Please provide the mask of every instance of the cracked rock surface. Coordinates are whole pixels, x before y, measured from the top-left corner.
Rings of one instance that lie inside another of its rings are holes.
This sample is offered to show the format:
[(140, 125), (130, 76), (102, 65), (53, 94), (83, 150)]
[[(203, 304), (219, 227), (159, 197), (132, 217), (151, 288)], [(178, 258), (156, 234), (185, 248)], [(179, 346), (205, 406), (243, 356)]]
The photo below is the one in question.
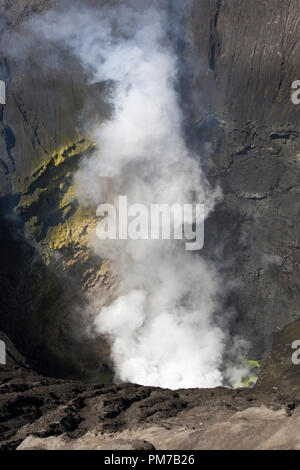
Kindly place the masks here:
[[(298, 431), (300, 423), (300, 381), (297, 367), (289, 363), (291, 331), (285, 329), (274, 343), (274, 347), (260, 380), (254, 389), (233, 389), (219, 387), (215, 389), (188, 389), (174, 391), (132, 384), (108, 385), (89, 385), (74, 381), (66, 381), (43, 377), (33, 372), (20, 358), (13, 345), (9, 343), (9, 364), (0, 367), (0, 449), (34, 449), (55, 450), (64, 449), (145, 450), (162, 449), (166, 450), (225, 449), (300, 449), (300, 437)], [(276, 356), (285, 356), (282, 363), (273, 362)], [(277, 365), (277, 376), (273, 373)]]
[[(108, 446), (114, 438), (122, 446), (185, 446), (187, 440), (195, 446), (212, 446), (211, 434), (218, 433), (220, 447), (235, 445), (226, 426), (253, 437), (242, 445), (259, 446), (256, 434), (266, 446), (298, 446), (297, 440), (273, 441), (297, 422), (298, 373), (290, 361), (290, 340), (299, 339), (297, 323), (300, 301), (299, 252), (300, 122), (299, 108), (290, 102), (291, 82), (300, 78), (300, 33), (298, 0), (231, 0), (195, 0), (188, 3), (188, 7), (176, 12), (175, 2), (166, 2), (168, 13), (177, 20), (180, 13), (180, 39), (170, 37), (179, 53), (180, 74), (179, 95), (184, 113), (184, 130), (187, 142), (200, 158), (210, 182), (223, 188), (223, 200), (206, 223), (206, 243), (202, 254), (219, 266), (225, 281), (234, 286), (223, 303), (233, 314), (229, 332), (250, 341), (249, 359), (268, 360), (255, 390), (233, 391), (226, 389), (169, 392), (130, 385), (91, 386), (78, 382), (44, 378), (36, 374), (13, 352), (11, 366), (0, 369), (0, 432), (2, 448), (85, 445)], [(79, 359), (83, 358), (83, 370), (91, 367), (92, 380), (97, 383), (99, 374), (107, 374), (106, 382), (111, 381), (108, 345), (74, 341), (80, 335), (70, 327), (76, 311), (78, 331), (84, 331), (84, 325), (75, 308), (84, 309), (85, 292), (99, 285), (109, 290), (113, 284), (102, 260), (93, 260), (85, 245), (87, 218), (77, 214), (78, 204), (72, 193), (73, 176), (81, 156), (83, 139), (75, 118), (88, 105), (90, 117), (102, 120), (108, 115), (103, 102), (104, 85), (90, 89), (88, 79), (75, 59), (49, 50), (42, 40), (25, 62), (14, 59), (7, 49), (7, 36), (14, 35), (28, 18), (58, 3), (51, 0), (0, 0), (1, 23), (0, 28), (0, 79), (7, 83), (7, 105), (0, 107), (0, 311), (0, 325), (40, 373), (70, 378), (81, 377), (82, 370), (78, 370)], [(48, 74), (43, 70), (41, 58), (49, 55), (60, 66)], [(287, 324), (291, 324), (283, 334), (275, 335), (273, 351), (268, 355), (274, 334)], [(246, 423), (253, 423), (253, 434)], [(100, 1), (85, 1), (100, 6)], [(30, 233), (31, 238), (25, 240), (24, 233)], [(258, 434), (260, 426), (266, 434)], [(264, 429), (262, 422), (271, 424)]]
[[(300, 287), (299, 274), (299, 212), (300, 116), (298, 107), (291, 103), (291, 83), (300, 77), (299, 61), (300, 29), (298, 18), (298, 1), (264, 0), (232, 0), (197, 0), (189, 2), (166, 2), (165, 7), (172, 23), (177, 25), (175, 35), (169, 35), (179, 57), (179, 97), (184, 114), (184, 130), (188, 144), (200, 156), (203, 167), (211, 183), (222, 187), (223, 199), (206, 223), (205, 249), (201, 253), (220, 267), (226, 284), (235, 286), (225, 294), (224, 306), (231, 314), (230, 332), (250, 341), (249, 358), (263, 362), (270, 349), (273, 334), (287, 324), (299, 318)], [(1, 0), (0, 7), (3, 18), (0, 30), (0, 43), (3, 54), (0, 60), (0, 78), (7, 82), (7, 103), (0, 111), (0, 174), (1, 218), (9, 219), (13, 226), (17, 214), (25, 232), (29, 233), (46, 263), (60, 274), (59, 278), (41, 286), (41, 292), (29, 292), (29, 312), (21, 328), (32, 329), (39, 316), (47, 318), (53, 342), (53, 351), (42, 347), (48, 340), (45, 331), (40, 331), (39, 342), (33, 341), (34, 347), (24, 345), (17, 334), (21, 292), (9, 306), (10, 314), (0, 325), (24, 351), (29, 359), (36, 361), (35, 354), (52, 356), (60, 364), (61, 376), (79, 377), (81, 372), (76, 369), (77, 358), (67, 357), (67, 344), (74, 342), (75, 334), (69, 334), (74, 307), (68, 295), (68, 279), (72, 277), (81, 300), (76, 299), (76, 304), (83, 303), (86, 293), (95, 288), (111, 289), (113, 284), (109, 270), (102, 260), (94, 260), (83, 239), (94, 222), (90, 214), (82, 214), (73, 191), (73, 176), (77, 169), (81, 154), (80, 142), (89, 143), (76, 118), (88, 107), (90, 119), (100, 122), (109, 115), (104, 98), (107, 91), (104, 83), (91, 88), (85, 73), (74, 57), (65, 56), (63, 51), (50, 47), (44, 40), (27, 52), (28, 60), (14, 58), (7, 49), (8, 39), (19, 33), (24, 22), (50, 8), (68, 6), (68, 0), (23, 0), (13, 1)], [(99, 345), (103, 359), (102, 373), (108, 370), (107, 345)], [(45, 72), (42, 58), (47, 55), (57, 66)], [(113, 0), (102, 1), (84, 0), (87, 5), (98, 8), (105, 3), (114, 4)], [(71, 368), (65, 364), (73, 361)]]

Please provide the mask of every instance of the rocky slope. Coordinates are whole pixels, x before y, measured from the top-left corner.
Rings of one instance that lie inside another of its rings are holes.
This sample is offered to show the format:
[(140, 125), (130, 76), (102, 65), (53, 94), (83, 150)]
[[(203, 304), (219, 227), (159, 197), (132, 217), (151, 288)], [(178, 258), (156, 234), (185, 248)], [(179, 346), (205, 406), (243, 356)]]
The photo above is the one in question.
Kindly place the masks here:
[[(185, 3), (166, 2), (171, 23), (178, 26), (170, 36), (180, 55), (181, 79), (178, 87), (185, 116), (185, 133), (190, 146), (200, 152), (206, 172), (212, 183), (222, 185), (224, 199), (206, 225), (207, 234), (204, 255), (217, 261), (224, 276), (234, 286), (223, 303), (234, 311), (231, 329), (251, 342), (249, 357), (260, 360), (266, 357), (274, 332), (299, 317), (300, 288), (299, 283), (299, 109), (290, 102), (291, 81), (300, 78), (298, 0), (283, 2), (277, 0), (251, 1), (196, 0)], [(89, 291), (94, 288), (112, 289), (113, 280), (105, 261), (93, 257), (86, 245), (88, 232), (95, 222), (92, 212), (81, 209), (74, 195), (73, 176), (83, 153), (92, 151), (93, 143), (86, 129), (77, 119), (83, 109), (88, 109), (91, 120), (102, 121), (109, 113), (103, 101), (106, 87), (90, 85), (84, 72), (75, 59), (41, 41), (26, 53), (26, 60), (15, 52), (12, 41), (26, 19), (54, 6), (67, 6), (68, 2), (45, 0), (1, 1), (0, 78), (7, 83), (7, 105), (0, 109), (0, 173), (2, 258), (7, 261), (1, 265), (0, 327), (8, 333), (39, 371), (63, 377), (78, 377), (90, 366), (90, 375), (109, 372), (107, 344), (81, 337), (85, 326), (78, 310), (85, 308)], [(42, 64), (45, 55), (52, 66), (46, 75)], [(87, 351), (82, 360), (83, 344)], [(86, 0), (87, 4), (103, 4)]]
[[(141, 450), (252, 449), (300, 449), (299, 427), (300, 423), (299, 365), (294, 367), (291, 362), (291, 343), (300, 331), (297, 323), (292, 336), (291, 330), (282, 331), (280, 340), (275, 342), (273, 351), (258, 383), (254, 389), (242, 389), (232, 390), (227, 388), (205, 389), (192, 389), (173, 391), (129, 384), (115, 385), (89, 385), (79, 382), (45, 378), (31, 371), (13, 345), (6, 337), (1, 336), (7, 343), (8, 365), (0, 368), (0, 449), (39, 450), (93, 449), (114, 450)], [(285, 358), (277, 363), (277, 357)]]
[[(299, 449), (300, 368), (291, 361), (293, 341), (300, 339), (299, 314), (300, 289), (299, 280), (299, 109), (290, 102), (291, 81), (300, 78), (298, 1), (260, 0), (192, 0), (188, 2), (165, 2), (171, 23), (178, 26), (170, 35), (180, 57), (180, 97), (185, 116), (184, 129), (189, 146), (202, 155), (202, 163), (211, 182), (222, 186), (224, 199), (206, 225), (207, 234), (204, 255), (216, 261), (226, 280), (234, 286), (224, 299), (224, 305), (233, 311), (231, 330), (249, 340), (252, 346), (249, 356), (254, 359), (267, 359), (254, 389), (164, 390), (130, 384), (112, 385), (108, 346), (104, 341), (84, 336), (85, 322), (80, 313), (87, 308), (89, 294), (95, 289), (113, 290), (114, 279), (105, 260), (94, 258), (87, 245), (88, 234), (95, 224), (94, 211), (80, 207), (75, 195), (73, 176), (83, 155), (93, 151), (94, 144), (86, 128), (76, 118), (88, 108), (91, 120), (101, 121), (109, 115), (103, 99), (107, 87), (90, 85), (84, 72), (75, 60), (42, 41), (31, 50), (25, 60), (15, 54), (10, 42), (28, 18), (52, 7), (69, 2), (47, 0), (0, 0), (0, 78), (7, 83), (7, 105), (0, 109), (0, 327), (27, 357), (26, 361), (5, 334), (0, 335), (7, 345), (7, 366), (0, 366), (0, 449)], [(46, 75), (42, 64), (45, 55), (53, 66)], [(73, 380), (85, 376), (86, 382)], [(103, 3), (85, 0), (91, 5)]]
[[(0, 218), (2, 245), (0, 249), (3, 262), (1, 266), (0, 327), (10, 335), (39, 371), (66, 377), (80, 377), (88, 371), (89, 375), (108, 380), (108, 346), (87, 337), (81, 342), (85, 329), (85, 322), (80, 313), (88, 307), (85, 292), (96, 287), (109, 289), (112, 283), (107, 264), (102, 260), (93, 256), (88, 247), (88, 237), (96, 222), (95, 211), (79, 207), (74, 191), (73, 175), (83, 154), (87, 155), (93, 150), (94, 144), (78, 125), (77, 117), (85, 105), (92, 119), (102, 119), (106, 114), (106, 107), (101, 105), (103, 87), (88, 86), (86, 76), (78, 65), (69, 56), (67, 60), (62, 52), (47, 49), (43, 41), (22, 55), (19, 50), (21, 41), (16, 36), (23, 22), (57, 3), (50, 1), (1, 1), (0, 58), (0, 78), (6, 82), (7, 94), (7, 105), (1, 106), (0, 121)], [(47, 75), (42, 65), (46, 52), (53, 66)]]
[[(300, 27), (297, 13), (298, 1), (283, 2), (279, 0), (253, 1), (235, 0), (231, 2), (215, 0), (192, 1), (191, 11), (187, 15), (187, 36), (192, 43), (192, 52), (187, 48), (187, 63), (191, 60), (200, 64), (197, 73), (192, 74), (186, 87), (186, 101), (189, 105), (187, 113), (194, 115), (193, 124), (188, 122), (188, 135), (194, 136), (196, 146), (209, 142), (210, 147), (208, 169), (212, 179), (221, 183), (224, 193), (224, 202), (207, 227), (207, 252), (211, 256), (213, 245), (219, 248), (223, 240), (223, 250), (216, 255), (224, 266), (225, 275), (238, 282), (242, 281), (230, 300), (238, 312), (233, 328), (249, 337), (259, 357), (269, 347), (272, 335), (280, 327), (299, 316), (299, 143), (299, 109), (291, 103), (291, 84), (300, 74), (299, 61)], [(217, 238), (212, 237), (212, 233), (217, 233)]]

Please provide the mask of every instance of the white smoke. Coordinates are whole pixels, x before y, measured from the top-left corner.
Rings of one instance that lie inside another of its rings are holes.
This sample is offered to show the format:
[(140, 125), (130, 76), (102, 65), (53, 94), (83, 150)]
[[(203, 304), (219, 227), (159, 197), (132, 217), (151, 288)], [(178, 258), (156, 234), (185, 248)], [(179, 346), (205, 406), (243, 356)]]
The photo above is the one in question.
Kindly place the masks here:
[[(51, 41), (57, 41), (72, 49), (90, 75), (91, 83), (110, 81), (109, 101), (112, 108), (112, 118), (92, 129), (100, 149), (90, 158), (84, 160), (76, 178), (81, 203), (97, 205), (104, 202), (114, 202), (119, 195), (127, 195), (129, 202), (174, 204), (205, 203), (207, 216), (220, 196), (219, 191), (211, 189), (201, 170), (200, 157), (189, 153), (182, 134), (182, 116), (176, 91), (177, 69), (177, 57), (167, 37), (167, 19), (164, 12), (155, 8), (148, 8), (144, 12), (121, 6), (115, 9), (77, 9), (58, 16), (52, 11), (31, 26)], [(173, 389), (191, 387), (212, 387), (220, 385), (223, 379), (221, 369), (227, 333), (215, 324), (214, 317), (218, 310), (217, 295), (223, 288), (223, 282), (216, 270), (197, 253), (187, 253), (181, 241), (100, 241), (95, 238), (93, 244), (95, 251), (100, 255), (110, 259), (112, 268), (120, 280), (115, 301), (99, 309), (95, 322), (97, 333), (109, 336), (117, 379), (147, 385), (168, 387)]]

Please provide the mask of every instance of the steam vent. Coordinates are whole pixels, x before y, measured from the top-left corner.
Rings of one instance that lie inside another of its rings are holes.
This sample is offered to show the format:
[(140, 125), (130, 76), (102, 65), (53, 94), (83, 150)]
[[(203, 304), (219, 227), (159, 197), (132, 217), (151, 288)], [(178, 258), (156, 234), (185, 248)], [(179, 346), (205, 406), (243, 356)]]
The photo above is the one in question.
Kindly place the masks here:
[(176, 464), (200, 465), (200, 450), (300, 450), (300, 43), (299, 0), (0, 0), (0, 450), (99, 450), (100, 463), (130, 466)]

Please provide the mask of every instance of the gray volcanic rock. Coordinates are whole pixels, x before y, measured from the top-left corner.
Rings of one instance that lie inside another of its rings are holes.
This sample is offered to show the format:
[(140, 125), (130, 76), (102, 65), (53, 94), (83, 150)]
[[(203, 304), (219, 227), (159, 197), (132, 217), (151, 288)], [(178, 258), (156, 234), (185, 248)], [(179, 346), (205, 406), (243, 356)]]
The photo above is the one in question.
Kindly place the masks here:
[[(51, 0), (20, 0), (10, 2), (0, 1), (0, 9), (2, 16), (2, 30), (0, 30), (0, 78), (6, 82), (7, 94), (6, 106), (1, 106), (0, 125), (1, 138), (0, 143), (0, 197), (12, 193), (19, 193), (26, 190), (43, 164), (48, 162), (52, 155), (67, 147), (79, 142), (82, 138), (77, 117), (84, 107), (89, 110), (91, 118), (96, 115), (103, 118), (107, 109), (101, 102), (101, 87), (87, 85), (87, 77), (79, 63), (64, 51), (46, 44), (44, 38), (39, 38), (39, 43), (32, 44), (28, 39), (30, 32), (22, 31), (22, 24), (37, 15), (54, 6), (57, 8), (62, 3)], [(47, 66), (45, 66), (45, 57), (47, 57)], [(97, 101), (97, 109), (94, 108)]]
[[(238, 334), (250, 342), (249, 358), (261, 360), (268, 354), (273, 334), (286, 324), (299, 318), (300, 285), (299, 280), (299, 162), (299, 109), (290, 101), (291, 83), (300, 77), (298, 4), (297, 0), (286, 2), (279, 0), (231, 0), (193, 0), (189, 2), (166, 2), (171, 24), (176, 24), (169, 36), (179, 55), (180, 80), (178, 88), (185, 115), (184, 129), (189, 146), (201, 156), (201, 161), (211, 183), (222, 187), (224, 198), (206, 224), (206, 243), (203, 254), (218, 265), (228, 285), (235, 287), (222, 293), (224, 308), (233, 313), (230, 327), (232, 335)], [(78, 203), (72, 195), (72, 178), (82, 154), (91, 145), (83, 127), (79, 129), (76, 117), (87, 107), (91, 119), (104, 120), (109, 112), (102, 101), (107, 90), (104, 84), (95, 87), (88, 84), (88, 78), (76, 60), (60, 49), (47, 46), (42, 40), (31, 49), (28, 60), (14, 56), (8, 48), (8, 38), (15, 37), (26, 19), (53, 6), (68, 6), (70, 2), (62, 1), (30, 0), (4, 1), (0, 2), (1, 19), (0, 38), (1, 59), (0, 76), (7, 83), (7, 105), (0, 110), (0, 188), (4, 213), (2, 217), (5, 226), (7, 214), (13, 227), (17, 213), (22, 226), (32, 236), (31, 243), (38, 248), (40, 261), (50, 265), (32, 269), (35, 257), (26, 255), (20, 249), (22, 276), (7, 268), (1, 270), (2, 309), (0, 325), (25, 352), (28, 360), (50, 355), (49, 375), (54, 370), (56, 360), (61, 376), (78, 376), (78, 372), (70, 372), (69, 361), (76, 363), (78, 347), (68, 348), (73, 339), (69, 279), (74, 280), (79, 299), (75, 303), (82, 305), (85, 293), (96, 286), (110, 290), (113, 283), (101, 260), (94, 261), (84, 245), (83, 238), (90, 221), (78, 214)], [(54, 66), (47, 75), (41, 65), (44, 55)], [(97, 345), (97, 349), (107, 367), (107, 346)], [(24, 328), (33, 338), (22, 338), (18, 332)], [(109, 2), (85, 1), (95, 7)], [(72, 222), (72, 230), (64, 230)], [(63, 272), (62, 276), (56, 276), (59, 269)], [(55, 230), (63, 224), (63, 231)], [(13, 286), (17, 278), (17, 291)]]
[[(207, 449), (300, 449), (300, 443), (298, 430), (300, 422), (299, 407), (300, 402), (299, 387), (281, 390), (277, 387), (272, 387), (273, 382), (272, 369), (270, 374), (267, 366), (264, 370), (263, 379), (268, 384), (267, 389), (259, 385), (253, 389), (233, 389), (219, 387), (215, 389), (190, 389), (174, 391), (130, 384), (114, 385), (90, 385), (73, 381), (66, 381), (43, 377), (20, 365), (18, 360), (5, 367), (0, 367), (0, 449), (64, 450), (69, 449), (140, 450), (167, 449), (184, 450)], [(290, 386), (293, 380), (290, 376)], [(283, 371), (278, 370), (279, 376)]]
[(288, 3), (275, 0), (252, 1), (236, 0), (229, 2), (222, 0), (202, 0), (193, 2), (187, 14), (189, 29), (194, 47), (193, 51), (202, 66), (194, 77), (194, 84), (200, 92), (204, 88), (206, 92), (201, 95), (202, 108), (227, 115), (231, 120), (242, 123), (250, 122), (260, 124), (297, 128), (300, 118), (296, 107), (292, 105), (290, 99), (292, 82), (299, 78), (300, 68), (299, 60), (300, 48), (299, 40), (300, 34), (297, 11), (299, 6), (297, 0), (292, 0)]
[(285, 392), (293, 393), (297, 394), (300, 386), (300, 368), (299, 361), (300, 321), (298, 320), (288, 325), (281, 331), (274, 335), (272, 349), (270, 354), (267, 359), (264, 367), (261, 372), (259, 379), (256, 385), (260, 390), (269, 390), (272, 388)]
[[(29, 436), (18, 446), (17, 450), (154, 450), (284, 450), (300, 450), (300, 442), (298, 430), (300, 422), (299, 411), (295, 412), (292, 416), (288, 416), (285, 410), (281, 409), (277, 411), (261, 406), (246, 409), (231, 416), (220, 418), (211, 425), (206, 427), (203, 422), (196, 426), (190, 427), (188, 419), (184, 415), (179, 416), (183, 420), (182, 426), (166, 424), (146, 427), (107, 435), (94, 430), (77, 439), (71, 439), (67, 435), (56, 437), (40, 438)], [(148, 440), (134, 440), (142, 437)]]
[[(212, 184), (222, 186), (224, 198), (206, 224), (205, 256), (215, 262), (232, 288), (223, 294), (224, 309), (236, 312), (231, 321), (231, 332), (249, 340), (251, 345), (250, 357), (267, 359), (255, 389), (164, 390), (130, 384), (114, 385), (91, 385), (76, 381), (47, 378), (34, 372), (7, 337), (1, 334), (7, 345), (8, 365), (0, 368), (0, 449), (7, 449), (276, 449), (299, 449), (299, 367), (291, 362), (292, 341), (300, 339), (299, 316), (300, 287), (299, 280), (299, 168), (300, 158), (299, 109), (290, 101), (291, 83), (300, 77), (300, 32), (298, 18), (298, 1), (264, 0), (193, 0), (189, 2), (166, 2), (171, 23), (178, 25), (169, 35), (180, 57), (180, 79), (178, 88), (185, 115), (184, 130), (191, 149), (196, 151)], [(43, 41), (34, 47), (27, 62), (7, 51), (7, 39), (15, 36), (26, 19), (55, 5), (69, 3), (40, 0), (4, 1), (0, 2), (0, 46), (1, 50), (0, 77), (7, 83), (7, 104), (0, 113), (1, 268), (0, 325), (26, 354), (26, 358), (46, 374), (72, 377), (80, 375), (77, 358), (84, 356), (84, 367), (101, 356), (103, 373), (108, 352), (103, 346), (86, 344), (87, 352), (72, 340), (73, 331), (70, 312), (75, 304), (84, 307), (84, 292), (99, 285), (110, 290), (112, 282), (101, 260), (95, 262), (85, 248), (83, 236), (89, 224), (86, 216), (78, 213), (78, 205), (72, 195), (72, 178), (82, 154), (93, 146), (74, 118), (87, 106), (92, 119), (104, 120), (108, 112), (103, 102), (106, 86), (91, 87), (84, 72), (76, 61), (59, 50), (48, 49)], [(57, 67), (46, 77), (41, 62), (44, 52)], [(65, 238), (57, 228), (71, 223), (73, 228)], [(31, 233), (32, 239), (24, 238), (24, 229)], [(272, 353), (268, 354), (275, 331)], [(57, 275), (59, 266), (64, 275)]]
[[(220, 0), (193, 1), (186, 11), (186, 20), (183, 27), (187, 43), (180, 48), (183, 59), (182, 72), (183, 104), (186, 108), (188, 141), (197, 149), (202, 148), (204, 164), (212, 183), (220, 184), (225, 198), (206, 225), (206, 239), (205, 254), (217, 261), (224, 271), (224, 277), (236, 284), (227, 300), (237, 313), (232, 323), (233, 331), (249, 339), (252, 345), (251, 356), (262, 359), (270, 348), (272, 335), (286, 324), (299, 317), (300, 286), (299, 281), (299, 200), (300, 172), (299, 108), (291, 103), (291, 83), (300, 78), (300, 28), (297, 18), (298, 2), (293, 0), (287, 3), (276, 0), (253, 1), (239, 0), (228, 2)], [(195, 73), (195, 62), (199, 66)]]
[[(86, 310), (85, 293), (90, 287), (105, 285), (108, 290), (112, 282), (101, 259), (93, 257), (87, 246), (88, 230), (95, 225), (95, 211), (82, 211), (73, 193), (73, 175), (77, 171), (80, 158), (93, 150), (93, 144), (80, 127), (77, 118), (84, 108), (91, 119), (103, 119), (107, 112), (102, 97), (105, 86), (88, 85), (88, 78), (76, 60), (59, 48), (47, 46), (42, 38), (33, 44), (27, 44), (28, 35), (21, 30), (24, 23), (53, 6), (58, 7), (62, 2), (43, 0), (26, 0), (8, 1), (0, 1), (0, 78), (6, 82), (7, 102), (5, 106), (0, 106), (0, 224), (1, 254), (0, 281), (1, 285), (0, 306), (0, 325), (24, 353), (34, 367), (44, 373), (77, 378), (87, 373), (109, 383), (108, 346), (102, 341), (91, 344), (87, 337), (82, 341), (85, 324), (80, 312)], [(50, 68), (45, 67), (45, 60)]]

